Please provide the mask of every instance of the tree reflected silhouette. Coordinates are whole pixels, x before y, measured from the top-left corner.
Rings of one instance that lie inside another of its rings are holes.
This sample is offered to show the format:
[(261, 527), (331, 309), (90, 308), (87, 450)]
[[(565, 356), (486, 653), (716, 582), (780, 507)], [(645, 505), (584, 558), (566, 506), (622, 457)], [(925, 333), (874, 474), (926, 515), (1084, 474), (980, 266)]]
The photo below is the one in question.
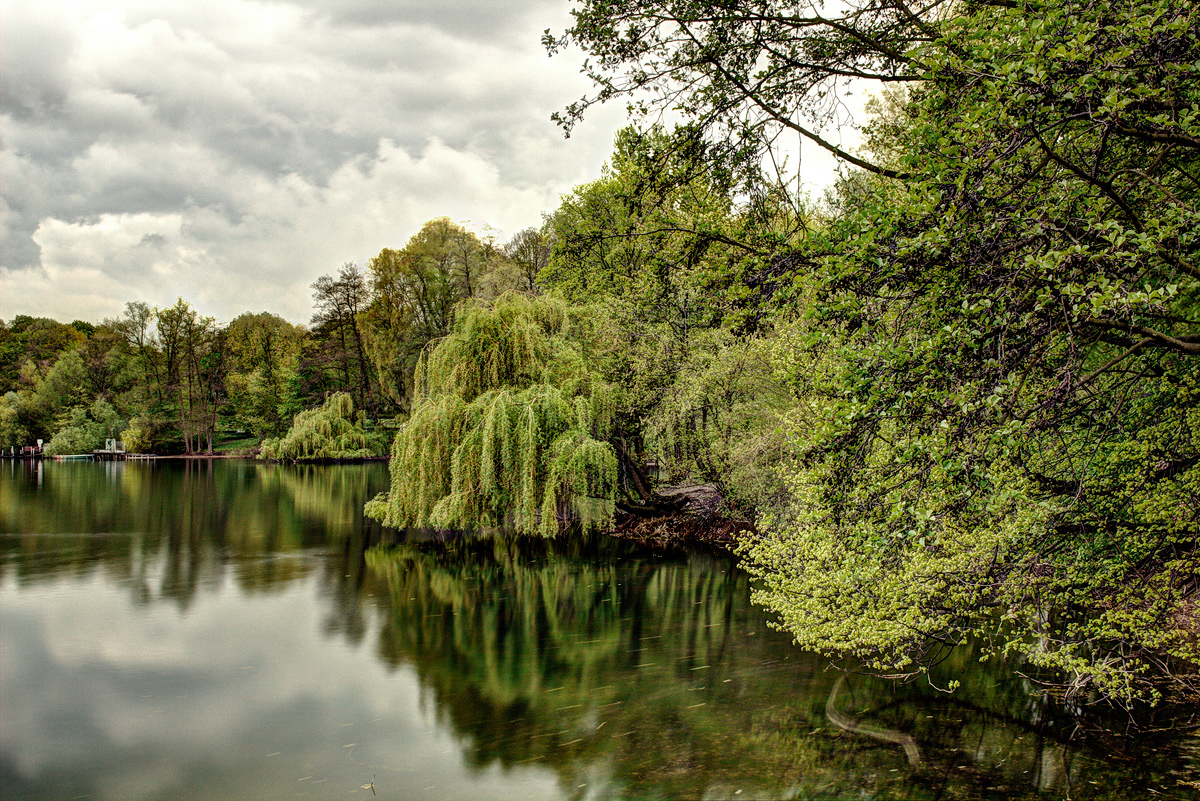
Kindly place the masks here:
[[(362, 517), (362, 506), (388, 481), (384, 465), (288, 466), (226, 461), (185, 460), (147, 464), (0, 464), (0, 585), (19, 589), (96, 580), (121, 587), (142, 607), (167, 605), (187, 617), (199, 601), (218, 596), (244, 613), (296, 586), (311, 586), (323, 643), (350, 643), (395, 674), (412, 675), (437, 729), (453, 736), (468, 771), (478, 777), (534, 770), (551, 771), (563, 798), (1135, 798), (1152, 789), (1168, 798), (1198, 798), (1197, 740), (1181, 728), (1140, 743), (1080, 736), (1087, 719), (1071, 715), (1006, 664), (979, 664), (981, 650), (969, 644), (950, 652), (928, 682), (902, 685), (830, 669), (827, 659), (797, 650), (750, 601), (750, 579), (724, 554), (658, 552), (607, 536), (573, 533), (553, 539), (515, 537), (505, 533), (443, 534), (386, 530)], [(953, 678), (962, 684), (953, 696), (935, 691)], [(909, 758), (906, 737), (920, 754), (919, 765)]]
[[(367, 552), (367, 566), (386, 581), (390, 602), (379, 643), (380, 657), (390, 664), (414, 666), (443, 724), (455, 733), (468, 760), (479, 770), (536, 763), (554, 770), (566, 797), (641, 798), (909, 798), (1046, 797), (1103, 798), (1142, 797), (1146, 786), (1171, 787), (1171, 759), (1164, 756), (1114, 771), (1103, 753), (1068, 743), (1078, 723), (1004, 666), (981, 666), (972, 646), (960, 647), (940, 666), (934, 684), (958, 675), (965, 686), (956, 695), (829, 670), (828, 660), (796, 650), (786, 637), (768, 628), (765, 613), (749, 604), (749, 578), (723, 557), (651, 553), (612, 538), (576, 536), (551, 541), (495, 535), (403, 542)], [(852, 732), (830, 721), (826, 704), (838, 683), (846, 685), (839, 702), (861, 724)], [(902, 743), (907, 738), (925, 757), (914, 767)]]

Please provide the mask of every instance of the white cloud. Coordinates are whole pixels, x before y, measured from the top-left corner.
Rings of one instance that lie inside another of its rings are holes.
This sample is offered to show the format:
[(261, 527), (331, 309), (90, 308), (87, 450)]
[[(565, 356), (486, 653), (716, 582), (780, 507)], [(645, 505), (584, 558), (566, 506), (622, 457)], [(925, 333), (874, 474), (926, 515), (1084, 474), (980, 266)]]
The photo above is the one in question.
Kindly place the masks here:
[[(363, 262), (384, 247), (399, 247), (428, 219), (444, 215), (506, 238), (557, 206), (559, 194), (595, 177), (625, 116), (621, 104), (594, 110), (567, 141), (548, 117), (590, 89), (579, 72), (579, 54), (548, 58), (540, 44), (541, 31), (569, 25), (569, 5), (558, 0), (287, 0), (283, 2), (164, 0), (0, 0), (0, 77), (0, 319), (23, 313), (71, 320), (118, 315), (130, 299), (163, 306), (182, 296), (205, 313), (227, 320), (246, 310), (268, 310), (302, 323), (311, 313), (311, 282), (350, 261)], [(808, 143), (803, 150), (806, 189), (817, 193), (832, 173), (832, 159)]]
[(501, 238), (538, 221), (564, 191), (595, 176), (623, 116), (619, 109), (604, 109), (567, 142), (548, 116), (585, 89), (570, 56), (548, 60), (539, 43), (541, 29), (564, 24), (565, 6), (546, 0), (517, 3), (356, 3), (145, 0), (29, 3), (0, 0), (7, 45), (0, 53), (0, 128), (3, 150), (0, 172), (0, 319), (20, 313), (95, 320), (119, 313), (129, 299), (169, 305), (178, 295), (226, 321), (246, 309), (275, 311), (300, 322), (310, 316), (311, 281), (349, 261), (363, 261), (385, 246), (400, 246), (427, 219), (443, 215), (497, 229)]
[[(538, 221), (537, 210), (555, 207), (559, 187), (552, 184), (516, 186), (502, 180), (499, 168), (476, 153), (454, 149), (435, 139), (414, 156), (390, 140), (382, 140), (374, 154), (342, 164), (322, 186), (293, 172), (274, 179), (245, 169), (228, 171), (227, 203), (245, 211), (234, 219), (218, 205), (191, 205), (166, 213), (102, 214), (76, 221), (43, 219), (33, 237), (40, 249), (40, 269), (7, 271), (3, 277), (6, 301), (53, 291), (54, 301), (74, 317), (116, 315), (129, 299), (164, 304), (181, 295), (204, 312), (228, 320), (246, 308), (270, 310), (301, 322), (310, 315), (311, 284), (321, 274), (333, 272), (345, 261), (363, 262), (385, 247), (402, 245), (426, 220), (443, 215), (468, 223), (483, 234), (489, 227), (502, 235)], [(76, 168), (83, 181), (97, 187), (109, 186), (117, 175), (140, 175), (128, 152), (96, 145)], [(142, 151), (150, 160), (175, 158), (177, 163), (189, 161), (189, 153)], [(568, 170), (568, 185), (588, 178), (584, 169)], [(151, 185), (152, 177), (144, 174), (142, 185)]]

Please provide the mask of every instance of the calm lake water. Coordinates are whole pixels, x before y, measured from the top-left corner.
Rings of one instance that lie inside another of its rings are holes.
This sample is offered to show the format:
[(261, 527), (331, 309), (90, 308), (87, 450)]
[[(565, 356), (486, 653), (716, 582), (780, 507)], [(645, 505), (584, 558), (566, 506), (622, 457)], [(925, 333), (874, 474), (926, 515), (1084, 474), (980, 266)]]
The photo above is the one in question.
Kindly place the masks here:
[(362, 505), (388, 482), (383, 465), (294, 467), (225, 461), (38, 465), (0, 461), (0, 799), (172, 799), (751, 799), (1200, 798), (1200, 740), (1178, 728), (1139, 744), (1081, 736), (1079, 725), (1008, 668), (980, 666), (970, 647), (958, 650), (933, 679), (963, 682), (956, 695), (940, 694), (923, 681), (903, 686), (836, 672), (768, 626), (769, 616), (749, 603), (749, 580), (724, 556), (654, 552), (608, 537), (547, 541), (484, 534), (443, 538), (384, 530), (361, 517)]

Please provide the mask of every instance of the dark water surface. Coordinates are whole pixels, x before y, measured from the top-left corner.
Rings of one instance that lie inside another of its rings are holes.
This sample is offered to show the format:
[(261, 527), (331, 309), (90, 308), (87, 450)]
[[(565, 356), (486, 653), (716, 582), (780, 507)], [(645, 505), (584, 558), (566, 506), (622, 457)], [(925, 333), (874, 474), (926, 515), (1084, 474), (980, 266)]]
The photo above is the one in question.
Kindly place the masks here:
[(981, 666), (969, 647), (953, 654), (933, 682), (962, 681), (955, 695), (939, 693), (926, 682), (898, 685), (828, 670), (826, 661), (798, 650), (749, 601), (749, 580), (723, 556), (654, 553), (608, 537), (546, 541), (487, 535), (439, 539), (385, 530), (361, 518), (362, 505), (388, 481), (383, 465), (292, 467), (236, 462), (0, 464), (0, 799), (364, 799), (753, 799), (1200, 798), (1200, 740), (1178, 727), (1136, 744), (1081, 736), (1080, 723), (1055, 708), (1009, 668)]

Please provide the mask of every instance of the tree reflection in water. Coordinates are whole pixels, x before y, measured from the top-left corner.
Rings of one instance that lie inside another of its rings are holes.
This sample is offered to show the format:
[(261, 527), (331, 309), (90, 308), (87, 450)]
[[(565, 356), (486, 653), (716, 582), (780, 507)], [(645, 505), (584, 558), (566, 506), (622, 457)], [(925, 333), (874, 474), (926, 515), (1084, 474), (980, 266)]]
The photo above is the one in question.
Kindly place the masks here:
[(296, 557), (378, 532), (379, 527), (361, 516), (363, 503), (386, 484), (386, 467), (380, 464), (283, 466), (243, 461), (190, 459), (139, 463), (4, 463), (5, 480), (0, 481), (0, 533), (16, 536), (0, 543), (5, 565), (18, 582), (27, 583), (98, 571), (131, 586), (144, 602), (168, 600), (185, 610), (205, 587), (211, 589), (231, 577), (247, 593), (271, 593), (312, 572), (313, 562)]
[[(394, 665), (413, 664), (446, 726), (454, 730), (470, 760), (481, 770), (496, 765), (508, 768), (534, 762), (553, 768), (566, 795), (583, 798), (865, 797), (882, 799), (1008, 797), (1141, 798), (1150, 787), (1189, 798), (1190, 789), (1168, 774), (1182, 763), (1178, 751), (1119, 765), (1100, 749), (1069, 743), (1078, 723), (1005, 666), (981, 666), (972, 647), (960, 647), (942, 664), (935, 685), (958, 677), (964, 687), (953, 696), (934, 691), (926, 684), (901, 685), (830, 670), (825, 659), (796, 650), (749, 602), (749, 579), (722, 557), (653, 554), (613, 539), (572, 537), (551, 541), (493, 535), (407, 543), (369, 550), (366, 564), (386, 581), (392, 603), (379, 645), (381, 657)], [(830, 700), (842, 710), (829, 720)]]
[(1199, 798), (1196, 741), (1179, 730), (1143, 744), (1078, 736), (1081, 721), (1053, 704), (1007, 665), (980, 665), (976, 648), (960, 646), (940, 666), (932, 684), (962, 683), (954, 696), (937, 692), (924, 682), (901, 685), (832, 670), (825, 659), (797, 650), (749, 600), (749, 579), (723, 555), (654, 552), (608, 537), (518, 538), (497, 533), (445, 536), (383, 530), (361, 516), (362, 507), (388, 480), (383, 465), (297, 467), (231, 462), (190, 461), (152, 465), (0, 465), (0, 582), (26, 588), (59, 579), (95, 576), (128, 589), (138, 605), (169, 604), (185, 615), (198, 600), (236, 588), (252, 615), (254, 598), (274, 597), (302, 582), (316, 584), (323, 638), (365, 645), (392, 671), (412, 670), (439, 728), (454, 735), (469, 768), (477, 773), (550, 770), (566, 798), (1144, 798), (1151, 789), (1168, 798)]

